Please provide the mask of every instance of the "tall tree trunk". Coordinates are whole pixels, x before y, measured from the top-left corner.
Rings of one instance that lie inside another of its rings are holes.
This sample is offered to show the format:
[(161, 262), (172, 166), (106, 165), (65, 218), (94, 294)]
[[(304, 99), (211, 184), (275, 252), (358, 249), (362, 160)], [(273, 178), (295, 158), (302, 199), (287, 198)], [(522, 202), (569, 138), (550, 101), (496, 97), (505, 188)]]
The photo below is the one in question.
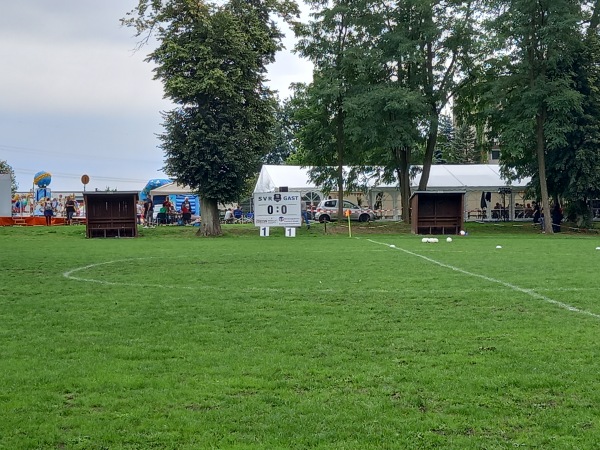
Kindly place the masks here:
[(204, 197), (200, 195), (201, 213), (202, 220), (201, 221), (201, 226), (196, 235), (208, 237), (213, 236), (220, 236), (222, 233), (218, 208), (218, 204), (217, 200)]
[[(428, 183), (433, 156), (436, 143), (439, 123), (439, 115), (434, 93), (434, 62), (435, 54), (432, 42), (428, 40), (423, 48), (425, 59), (426, 79), (424, 89), (430, 108), (430, 123), (427, 140), (423, 164), (423, 168), (418, 188), (419, 191), (426, 191)], [(426, 15), (424, 20), (427, 25), (433, 27), (433, 21), (432, 10)]]
[(401, 218), (406, 223), (410, 223), (410, 197), (411, 195), (409, 170), (410, 166), (410, 147), (403, 147), (405, 148), (395, 150), (396, 157), (398, 164), (398, 168), (396, 170), (400, 185), (401, 203)]
[(431, 121), (428, 134), (422, 172), (418, 187), (419, 191), (426, 191), (430, 174), (430, 171), (437, 139), (439, 124), (439, 114), (435, 105), (432, 105), (432, 112)]
[(596, 0), (594, 4), (593, 11), (590, 21), (590, 23), (588, 31), (588, 35), (590, 36), (594, 33), (595, 33), (600, 23), (600, 0)]
[(337, 166), (338, 197), (338, 222), (341, 222), (344, 217), (343, 212), (344, 188), (344, 180), (343, 167), (345, 155), (344, 125), (344, 115), (340, 99), (336, 119), (336, 136), (337, 156), (338, 168)]
[(544, 231), (548, 234), (552, 233), (552, 221), (549, 200), (547, 184), (545, 162), (545, 138), (544, 127), (546, 119), (546, 112), (544, 108), (536, 117), (536, 149), (538, 165), (540, 188), (542, 199), (542, 211), (544, 215)]

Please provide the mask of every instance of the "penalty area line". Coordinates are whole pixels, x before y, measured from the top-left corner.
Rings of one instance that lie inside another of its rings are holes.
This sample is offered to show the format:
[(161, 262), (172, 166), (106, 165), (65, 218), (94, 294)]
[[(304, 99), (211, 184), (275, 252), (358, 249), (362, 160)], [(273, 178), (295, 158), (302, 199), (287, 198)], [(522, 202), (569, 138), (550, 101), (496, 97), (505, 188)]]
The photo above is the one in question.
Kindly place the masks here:
[(366, 240), (375, 244), (387, 246), (389, 248), (401, 251), (405, 253), (422, 259), (431, 263), (465, 275), (485, 280), (489, 282), (498, 284), (517, 292), (525, 294), (535, 299), (541, 300), (559, 307), (568, 311), (583, 314), (600, 320), (600, 315), (584, 310), (578, 308), (563, 302), (558, 301), (543, 295), (531, 289), (526, 289), (504, 281), (483, 275), (475, 273), (441, 262), (420, 254), (395, 246), (385, 243), (376, 241), (371, 239)]

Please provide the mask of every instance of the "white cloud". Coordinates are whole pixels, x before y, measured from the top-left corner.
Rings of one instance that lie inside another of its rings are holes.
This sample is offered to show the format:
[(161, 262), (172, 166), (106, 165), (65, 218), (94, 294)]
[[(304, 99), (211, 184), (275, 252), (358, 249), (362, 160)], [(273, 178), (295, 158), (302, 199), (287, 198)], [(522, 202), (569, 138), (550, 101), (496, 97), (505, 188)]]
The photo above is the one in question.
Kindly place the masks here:
[(21, 41), (19, 46), (10, 48), (0, 45), (0, 58), (11, 70), (7, 71), (1, 76), (0, 93), (2, 100), (2, 109), (17, 111), (71, 112), (75, 111), (100, 113), (112, 111), (118, 114), (138, 113), (150, 109), (166, 109), (170, 104), (162, 98), (162, 85), (157, 81), (152, 80), (151, 65), (142, 61), (142, 57), (139, 53), (131, 54), (122, 46), (100, 43), (90, 46), (88, 42), (75, 42), (65, 46), (63, 42), (41, 43), (33, 40)]

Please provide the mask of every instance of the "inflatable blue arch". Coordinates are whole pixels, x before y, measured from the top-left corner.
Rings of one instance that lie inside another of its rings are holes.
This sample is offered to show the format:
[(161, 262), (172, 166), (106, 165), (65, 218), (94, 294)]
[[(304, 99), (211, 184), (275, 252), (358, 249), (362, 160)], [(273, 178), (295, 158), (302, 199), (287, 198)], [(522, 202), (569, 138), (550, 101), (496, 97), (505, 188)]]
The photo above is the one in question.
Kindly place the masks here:
[(157, 188), (172, 182), (172, 180), (168, 179), (150, 179), (142, 190), (139, 195), (140, 200), (144, 201), (148, 198), (150, 191)]

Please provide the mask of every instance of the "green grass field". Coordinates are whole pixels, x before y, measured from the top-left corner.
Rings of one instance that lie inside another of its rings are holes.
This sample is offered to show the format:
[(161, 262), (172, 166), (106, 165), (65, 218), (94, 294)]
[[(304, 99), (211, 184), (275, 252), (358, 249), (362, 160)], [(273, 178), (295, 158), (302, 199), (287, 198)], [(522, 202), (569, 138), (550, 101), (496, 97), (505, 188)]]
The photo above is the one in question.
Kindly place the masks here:
[(141, 230), (137, 239), (85, 239), (84, 227), (0, 227), (0, 449), (21, 449), (594, 449), (600, 441), (600, 328), (600, 235), (567, 234), (548, 236), (536, 233), (528, 226), (471, 225), (468, 236), (429, 245), (404, 230), (377, 224), (353, 228), (352, 239), (342, 227), (301, 229), (296, 238), (285, 238), (278, 228), (267, 238), (259, 237), (256, 227), (229, 225), (223, 238), (197, 239), (191, 227), (169, 227)]

